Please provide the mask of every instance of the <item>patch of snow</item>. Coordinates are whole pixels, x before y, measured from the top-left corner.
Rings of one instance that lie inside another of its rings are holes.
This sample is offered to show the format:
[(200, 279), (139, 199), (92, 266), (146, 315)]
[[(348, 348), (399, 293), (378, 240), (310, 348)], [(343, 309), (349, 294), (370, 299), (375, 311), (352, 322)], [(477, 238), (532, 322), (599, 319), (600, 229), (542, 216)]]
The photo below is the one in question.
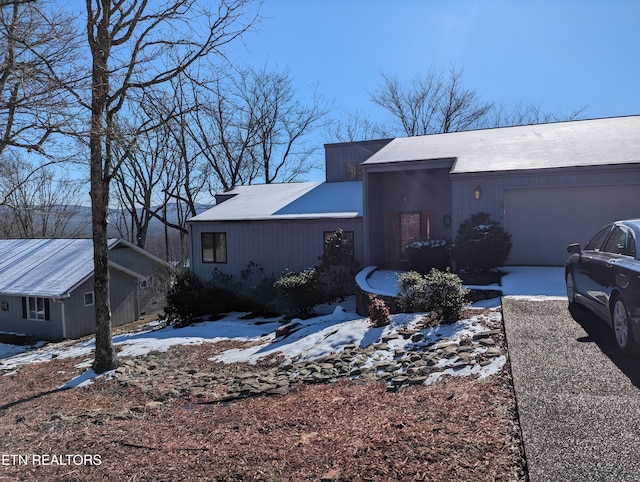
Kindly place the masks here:
[(505, 296), (524, 296), (566, 298), (566, 290), (564, 276), (564, 267), (528, 267), (508, 266), (501, 269), (507, 274), (502, 277), (502, 291)]

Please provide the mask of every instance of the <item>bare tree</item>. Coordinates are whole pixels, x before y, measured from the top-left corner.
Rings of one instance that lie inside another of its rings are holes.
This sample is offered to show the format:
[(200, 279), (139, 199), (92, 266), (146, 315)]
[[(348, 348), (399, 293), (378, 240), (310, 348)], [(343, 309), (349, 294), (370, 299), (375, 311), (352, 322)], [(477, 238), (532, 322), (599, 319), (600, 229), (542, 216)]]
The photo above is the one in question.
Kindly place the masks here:
[(391, 136), (384, 127), (371, 120), (369, 116), (362, 110), (348, 111), (340, 118), (335, 120), (327, 125), (326, 130), (326, 136), (330, 142), (350, 142), (383, 138)]
[[(111, 318), (109, 298), (109, 276), (107, 234), (107, 217), (110, 195), (110, 183), (126, 156), (115, 157), (113, 147), (117, 134), (115, 127), (118, 114), (130, 106), (129, 102), (146, 91), (166, 84), (197, 64), (201, 58), (221, 53), (221, 49), (248, 29), (256, 17), (245, 20), (245, 10), (248, 0), (222, 0), (213, 12), (207, 12), (205, 2), (199, 4), (194, 0), (177, 0), (170, 2), (149, 2), (145, 0), (86, 0), (87, 18), (86, 27), (92, 62), (90, 149), (90, 171), (94, 260), (96, 328), (96, 345), (93, 369), (98, 373), (115, 368), (119, 364), (111, 340)], [(149, 119), (136, 129), (140, 132), (153, 128), (154, 119)]]
[(491, 109), (493, 104), (481, 101), (476, 91), (464, 88), (461, 81), (463, 71), (452, 66), (446, 75), (432, 70), (425, 76), (415, 76), (408, 87), (403, 85), (395, 78), (382, 74), (383, 82), (371, 96), (371, 101), (388, 111), (391, 115), (394, 123), (400, 128), (404, 135), (411, 136), (467, 130), (480, 126)]
[(37, 168), (15, 156), (6, 156), (3, 168), (5, 181), (0, 189), (0, 197), (5, 200), (0, 219), (0, 236), (5, 237), (36, 238), (51, 238), (77, 235), (81, 229), (81, 225), (73, 223), (80, 202), (82, 183), (56, 174), (52, 165)]
[(249, 120), (256, 127), (255, 140), (255, 147), (251, 149), (253, 166), (258, 169), (255, 178), (265, 183), (282, 182), (289, 182), (308, 172), (313, 166), (310, 159), (316, 147), (310, 147), (303, 142), (304, 136), (318, 126), (328, 110), (323, 98), (314, 90), (308, 105), (299, 100), (288, 72), (270, 71), (265, 67), (260, 69), (251, 69), (241, 72), (238, 85), (243, 101), (243, 107), (247, 109), (251, 106)]
[(235, 75), (225, 76), (215, 80), (208, 88), (193, 88), (197, 108), (192, 112), (189, 132), (202, 157), (207, 161), (212, 178), (211, 191), (232, 189), (236, 186), (257, 183), (289, 182), (296, 179), (313, 167), (310, 159), (315, 149), (305, 144), (305, 136), (319, 126), (328, 109), (322, 97), (314, 90), (308, 103), (303, 102), (296, 91), (288, 72), (264, 67), (258, 69), (251, 68), (239, 69)]
[(79, 36), (72, 17), (55, 9), (43, 10), (42, 2), (0, 0), (0, 156), (8, 149), (21, 150), (51, 157), (51, 150), (56, 134), (69, 133), (72, 124), (80, 118), (77, 99), (73, 92), (83, 80), (75, 67), (79, 54)]
[(563, 113), (556, 111), (543, 111), (541, 104), (524, 104), (521, 102), (511, 108), (507, 108), (503, 103), (497, 104), (493, 107), (486, 120), (487, 124), (486, 127), (504, 127), (564, 121), (575, 120), (579, 119), (585, 114), (586, 106)]

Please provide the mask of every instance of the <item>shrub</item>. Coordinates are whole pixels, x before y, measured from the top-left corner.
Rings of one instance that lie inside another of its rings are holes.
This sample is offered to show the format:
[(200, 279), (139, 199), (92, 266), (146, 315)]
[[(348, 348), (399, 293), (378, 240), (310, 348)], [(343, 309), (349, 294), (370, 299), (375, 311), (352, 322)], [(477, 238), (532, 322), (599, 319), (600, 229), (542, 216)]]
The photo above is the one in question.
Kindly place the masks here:
[(204, 286), (197, 276), (189, 271), (185, 271), (177, 275), (175, 280), (167, 293), (164, 311), (167, 319), (170, 323), (185, 324), (193, 323), (194, 319), (203, 315), (207, 312), (204, 293)]
[(236, 295), (236, 302), (235, 311), (250, 312), (256, 315), (274, 315), (277, 310), (275, 299), (276, 299), (276, 290), (274, 286), (274, 279), (264, 276), (264, 269), (257, 263), (250, 261), (241, 272), (241, 280), (240, 287)]
[(427, 275), (423, 276), (414, 271), (403, 273), (399, 278), (400, 285), (398, 302), (401, 309), (407, 312), (434, 312), (441, 318), (444, 323), (452, 323), (458, 320), (461, 311), (466, 305), (465, 297), (468, 292), (462, 285), (460, 278), (451, 272), (432, 269)]
[(380, 327), (384, 326), (389, 325), (390, 321), (390, 311), (386, 304), (385, 304), (384, 300), (374, 295), (369, 296), (370, 304), (368, 309), (371, 323), (373, 327)]
[(353, 237), (349, 238), (342, 229), (338, 229), (325, 238), (324, 244), (323, 255), (321, 258), (321, 263), (317, 268), (320, 282), (326, 286), (327, 298), (330, 299), (342, 298), (355, 292), (355, 276), (359, 269), (358, 264), (354, 257), (354, 252)]
[(403, 312), (412, 312), (427, 311), (427, 289), (424, 277), (419, 273), (415, 271), (408, 271), (400, 275), (398, 279), (399, 285), (398, 305)]
[(236, 303), (238, 294), (240, 290), (241, 284), (235, 281), (233, 276), (224, 273), (217, 269), (214, 269), (210, 280), (204, 285), (204, 295), (206, 299), (205, 303), (207, 308), (207, 314), (215, 316), (233, 311), (237, 309)]
[(288, 271), (279, 279), (274, 284), (281, 309), (288, 315), (305, 316), (311, 313), (313, 306), (325, 300), (324, 293), (320, 286), (318, 271), (314, 268), (308, 268), (298, 273)]
[(451, 254), (457, 264), (457, 268), (470, 272), (485, 272), (503, 265), (510, 254), (512, 246), (511, 237), (496, 221), (491, 221), (489, 213), (481, 212), (473, 215), (461, 224), (451, 250)]
[(433, 268), (425, 277), (425, 284), (428, 295), (428, 311), (436, 312), (442, 319), (443, 323), (452, 323), (458, 320), (462, 310), (467, 304), (465, 298), (469, 291), (462, 287), (462, 281), (457, 275), (448, 271), (440, 271)]
[(186, 271), (178, 275), (167, 294), (167, 304), (164, 309), (168, 322), (181, 326), (192, 324), (199, 318), (206, 316), (216, 316), (222, 313), (226, 313), (235, 310), (238, 286), (231, 275), (227, 275), (215, 269), (209, 282), (203, 283), (194, 273)]
[(407, 245), (405, 249), (407, 254), (409, 265), (409, 269), (416, 271), (422, 274), (426, 274), (433, 268), (444, 270), (449, 266), (449, 254), (446, 240), (427, 240), (425, 241), (415, 241)]

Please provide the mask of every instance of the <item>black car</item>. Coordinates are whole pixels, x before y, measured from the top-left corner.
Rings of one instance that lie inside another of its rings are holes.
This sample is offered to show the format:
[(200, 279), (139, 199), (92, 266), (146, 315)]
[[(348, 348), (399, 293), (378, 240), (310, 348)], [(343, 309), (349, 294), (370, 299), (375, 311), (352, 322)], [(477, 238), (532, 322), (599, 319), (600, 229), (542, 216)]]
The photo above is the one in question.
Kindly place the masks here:
[(577, 303), (584, 305), (601, 317), (613, 328), (617, 345), (623, 352), (631, 353), (640, 342), (640, 219), (615, 222), (606, 226), (595, 235), (582, 250), (579, 244), (571, 244), (566, 250), (572, 254), (567, 261), (565, 274), (567, 293), (570, 305)]

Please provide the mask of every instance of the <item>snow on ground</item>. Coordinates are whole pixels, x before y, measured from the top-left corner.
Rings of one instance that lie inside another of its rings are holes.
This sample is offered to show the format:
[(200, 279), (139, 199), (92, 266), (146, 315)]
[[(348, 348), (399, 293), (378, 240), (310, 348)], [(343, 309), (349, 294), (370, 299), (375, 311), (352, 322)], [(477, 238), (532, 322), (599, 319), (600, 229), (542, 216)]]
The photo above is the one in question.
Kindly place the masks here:
[[(205, 322), (182, 328), (167, 327), (114, 336), (114, 344), (119, 350), (119, 357), (145, 356), (151, 351), (165, 351), (175, 345), (195, 345), (226, 340), (256, 341), (256, 347), (228, 350), (212, 360), (228, 363), (243, 361), (253, 363), (264, 357), (281, 351), (287, 362), (312, 360), (343, 349), (345, 345), (354, 344), (363, 348), (376, 343), (400, 329), (414, 328), (422, 314), (393, 314), (389, 327), (371, 328), (367, 319), (355, 314), (353, 297), (338, 305), (324, 305), (321, 315), (305, 320), (291, 320), (301, 325), (288, 337), (275, 338), (275, 330), (282, 325), (281, 319), (243, 319), (243, 313), (233, 313), (220, 320)], [(76, 366), (89, 369), (63, 387), (84, 386), (96, 376), (90, 368), (95, 339), (80, 342), (70, 341), (49, 344), (39, 347), (20, 347), (0, 343), (0, 375), (9, 376), (25, 364), (46, 362), (56, 358), (85, 358)], [(505, 295), (533, 297), (538, 300), (565, 295), (563, 268), (538, 268), (508, 267), (501, 287)], [(479, 318), (475, 317), (450, 325), (445, 325), (423, 331), (425, 345), (441, 339), (457, 340), (486, 329)], [(365, 280), (381, 292), (397, 292), (397, 271), (375, 271)], [(399, 338), (388, 341), (388, 350), (378, 350), (368, 363), (393, 358), (395, 350), (405, 347), (409, 341)], [(501, 356), (495, 364), (479, 372), (480, 368), (456, 370), (455, 374), (488, 376), (492, 372), (500, 370), (505, 360)], [(496, 307), (496, 300), (489, 300), (478, 306)], [(454, 372), (443, 365), (443, 374)], [(499, 312), (493, 311), (491, 316), (500, 316)]]
[[(533, 297), (566, 297), (566, 290), (564, 282), (564, 267), (530, 267), (508, 266), (500, 269), (507, 274), (502, 277), (502, 285), (474, 286), (466, 286), (467, 288), (480, 289), (488, 289), (502, 291), (504, 296)], [(399, 285), (397, 279), (401, 272), (388, 270), (377, 270), (372, 266), (365, 269), (358, 274), (357, 281), (361, 288), (368, 292), (379, 294), (385, 296), (395, 296), (398, 292)]]
[[(357, 314), (346, 312), (339, 305), (332, 314), (305, 320), (292, 320), (292, 324), (299, 323), (298, 331), (287, 337), (276, 339), (273, 335), (260, 345), (244, 349), (231, 349), (209, 359), (216, 362), (232, 363), (237, 362), (257, 363), (261, 359), (281, 352), (286, 363), (298, 361), (309, 361), (344, 350), (345, 346), (353, 344), (362, 349), (378, 343), (402, 330), (414, 330), (425, 313), (403, 314), (392, 315), (390, 326), (375, 328), (370, 326), (368, 318), (361, 318)], [(386, 348), (376, 350), (363, 364), (363, 368), (370, 368), (376, 362), (393, 361), (396, 357), (396, 351), (429, 346), (440, 341), (456, 342), (489, 329), (483, 324), (483, 314), (448, 325), (443, 325), (421, 330), (424, 338), (418, 342), (400, 337), (387, 340)], [(507, 360), (502, 355), (485, 367), (478, 366), (455, 370), (447, 367), (454, 363), (454, 359), (442, 359), (437, 366), (442, 368), (442, 372), (432, 375), (427, 383), (437, 380), (443, 374), (465, 376), (473, 374), (483, 378), (499, 371)], [(493, 311), (490, 315), (490, 321), (499, 321), (501, 316), (499, 312)], [(478, 348), (482, 352), (487, 348)]]

